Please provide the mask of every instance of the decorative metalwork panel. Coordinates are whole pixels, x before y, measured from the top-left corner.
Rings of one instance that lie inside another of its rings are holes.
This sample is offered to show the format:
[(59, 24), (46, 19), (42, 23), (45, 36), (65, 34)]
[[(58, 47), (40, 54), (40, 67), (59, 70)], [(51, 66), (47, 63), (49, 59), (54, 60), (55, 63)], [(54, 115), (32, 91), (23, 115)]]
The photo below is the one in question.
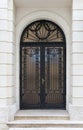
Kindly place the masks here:
[(64, 69), (63, 66), (63, 47), (45, 47), (45, 86), (46, 100), (45, 99), (46, 104), (50, 105), (52, 104), (53, 106), (53, 104), (57, 105), (57, 104), (59, 105), (64, 103), (64, 98), (63, 100), (64, 92), (63, 77), (64, 77), (63, 74)]
[(27, 108), (60, 108), (61, 106), (64, 107), (65, 103), (64, 97), (65, 95), (64, 72), (65, 72), (64, 67), (64, 50), (63, 46), (61, 47), (55, 47), (57, 46), (51, 47), (42, 46), (40, 47), (22, 47), (22, 106), (27, 106)]
[(24, 42), (63, 42), (64, 40), (64, 35), (62, 31), (59, 27), (59, 26), (54, 23), (50, 21), (42, 20), (34, 22), (31, 24), (24, 30), (21, 41)]
[(38, 104), (40, 101), (39, 92), (40, 94), (40, 48), (38, 47), (23, 47), (22, 50), (22, 104), (32, 104), (30, 105), (34, 104)]
[(53, 22), (44, 20), (39, 20), (41, 21), (36, 21), (27, 26), (23, 32), (21, 39), (20, 56), (21, 54), (20, 64), (21, 62), (20, 73), (20, 83), (21, 87), (20, 91), (21, 95), (20, 100), (20, 105), (22, 109), (35, 108), (59, 108), (65, 108), (66, 100), (66, 52), (65, 37), (63, 32), (61, 28)]

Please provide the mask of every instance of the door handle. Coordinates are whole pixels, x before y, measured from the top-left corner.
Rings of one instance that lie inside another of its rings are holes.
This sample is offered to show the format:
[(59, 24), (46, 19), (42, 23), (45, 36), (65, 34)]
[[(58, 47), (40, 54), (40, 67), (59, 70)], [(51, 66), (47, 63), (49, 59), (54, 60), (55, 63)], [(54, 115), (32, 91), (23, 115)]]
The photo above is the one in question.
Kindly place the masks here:
[(42, 85), (44, 85), (45, 81), (46, 80), (42, 78)]

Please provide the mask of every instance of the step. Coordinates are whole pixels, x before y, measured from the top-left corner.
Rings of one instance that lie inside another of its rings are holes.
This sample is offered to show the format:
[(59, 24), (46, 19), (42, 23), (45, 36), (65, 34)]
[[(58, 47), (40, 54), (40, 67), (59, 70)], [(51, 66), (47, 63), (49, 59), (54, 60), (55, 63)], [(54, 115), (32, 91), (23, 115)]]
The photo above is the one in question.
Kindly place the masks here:
[(47, 120), (45, 119), (50, 120), (69, 120), (69, 116), (67, 111), (65, 110), (19, 110), (15, 115), (14, 119), (17, 120)]
[(63, 128), (65, 127), (61, 128), (55, 128), (49, 127), (51, 128), (44, 128), (46, 127), (42, 128), (35, 128), (31, 127), (33, 128), (11, 128), (8, 130), (83, 130), (83, 128), (78, 128), (80, 129), (76, 128)]
[(82, 128), (83, 130), (83, 121), (77, 121), (63, 120), (65, 121), (61, 120), (17, 120), (9, 122), (7, 124), (9, 128), (64, 128), (62, 127), (67, 128)]

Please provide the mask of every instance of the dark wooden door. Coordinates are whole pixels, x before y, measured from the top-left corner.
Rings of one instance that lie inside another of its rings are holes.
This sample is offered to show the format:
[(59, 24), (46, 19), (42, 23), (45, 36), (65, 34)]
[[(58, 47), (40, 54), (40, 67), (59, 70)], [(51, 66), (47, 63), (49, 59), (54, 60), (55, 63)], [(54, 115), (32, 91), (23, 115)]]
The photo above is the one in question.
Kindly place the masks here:
[(59, 108), (64, 109), (65, 107), (66, 100), (65, 97), (66, 93), (65, 82), (66, 73), (65, 75), (66, 70), (65, 63), (66, 58), (65, 53), (65, 48), (62, 43), (56, 44), (58, 43), (29, 43), (28, 44), (24, 45), (21, 46), (21, 67), (20, 66), (21, 74), (20, 81), (21, 87), (20, 92), (20, 101), (21, 109), (31, 109), (36, 108), (36, 109), (40, 108), (44, 109), (51, 108), (49, 109)]

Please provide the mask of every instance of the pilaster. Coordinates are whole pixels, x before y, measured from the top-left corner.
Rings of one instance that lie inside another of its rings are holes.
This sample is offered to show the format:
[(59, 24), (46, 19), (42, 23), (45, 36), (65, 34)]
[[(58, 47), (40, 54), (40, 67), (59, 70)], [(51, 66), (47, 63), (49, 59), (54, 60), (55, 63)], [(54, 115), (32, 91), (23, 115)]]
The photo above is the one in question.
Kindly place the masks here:
[(13, 0), (0, 0), (0, 122), (4, 122), (8, 121), (14, 112), (13, 111), (15, 100), (15, 55), (14, 57), (15, 52), (14, 33), (14, 9), (15, 9)]
[(83, 120), (83, 0), (73, 0), (72, 13), (72, 104), (70, 106), (70, 118), (73, 119), (79, 120)]

